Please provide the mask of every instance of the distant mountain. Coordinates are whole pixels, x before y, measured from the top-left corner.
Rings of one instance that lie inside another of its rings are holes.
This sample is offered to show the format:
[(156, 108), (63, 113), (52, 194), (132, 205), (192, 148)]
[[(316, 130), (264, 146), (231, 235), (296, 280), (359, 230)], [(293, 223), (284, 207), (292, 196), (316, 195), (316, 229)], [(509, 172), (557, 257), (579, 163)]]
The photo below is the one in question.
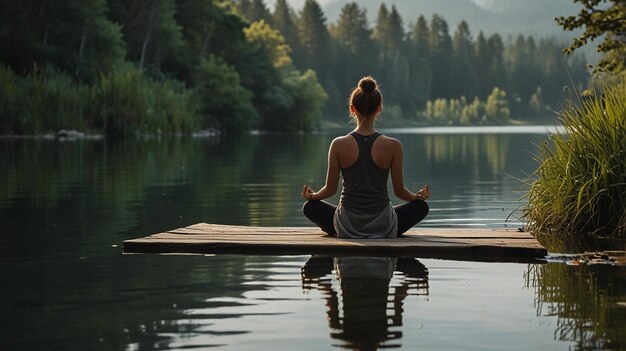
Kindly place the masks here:
[[(477, 34), (481, 30), (487, 34), (499, 33), (505, 37), (518, 34), (531, 35), (535, 37), (556, 37), (569, 41), (572, 37), (572, 33), (563, 31), (556, 23), (553, 18), (560, 15), (574, 15), (581, 5), (574, 4), (572, 0), (385, 0), (360, 0), (356, 2), (362, 7), (367, 8), (370, 25), (373, 26), (380, 4), (384, 2), (389, 7), (395, 5), (407, 25), (417, 20), (418, 16), (423, 15), (428, 19), (435, 13), (443, 16), (448, 23), (451, 35), (461, 19), (467, 21), (473, 34)], [(351, 0), (318, 0), (322, 7), (330, 23), (335, 22), (339, 16), (341, 8)], [(288, 0), (292, 7), (298, 12), (302, 7), (304, 0)], [(268, 5), (273, 8), (273, 0), (267, 0)]]

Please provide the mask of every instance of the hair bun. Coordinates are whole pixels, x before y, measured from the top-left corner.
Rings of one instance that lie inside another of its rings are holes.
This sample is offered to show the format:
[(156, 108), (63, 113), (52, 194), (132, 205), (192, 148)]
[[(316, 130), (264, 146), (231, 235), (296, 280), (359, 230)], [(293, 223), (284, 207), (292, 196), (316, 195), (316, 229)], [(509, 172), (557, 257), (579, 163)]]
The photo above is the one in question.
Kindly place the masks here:
[(370, 93), (376, 89), (377, 87), (377, 83), (374, 78), (373, 78), (369, 76), (365, 76), (367, 77), (364, 77), (360, 80), (358, 85), (360, 89), (366, 93)]

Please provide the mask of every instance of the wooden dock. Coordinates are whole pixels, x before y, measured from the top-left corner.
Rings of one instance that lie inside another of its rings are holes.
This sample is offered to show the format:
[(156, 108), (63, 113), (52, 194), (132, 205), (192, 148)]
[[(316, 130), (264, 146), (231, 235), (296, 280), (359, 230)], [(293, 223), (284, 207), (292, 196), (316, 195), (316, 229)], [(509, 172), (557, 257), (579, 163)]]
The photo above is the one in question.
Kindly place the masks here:
[(440, 258), (479, 261), (510, 262), (538, 262), (547, 255), (547, 250), (529, 234), (513, 229), (450, 229), (428, 228), (412, 229), (400, 238), (374, 239), (340, 239), (327, 236), (318, 228), (310, 227), (264, 227), (223, 225), (201, 223), (123, 242), (123, 253), (175, 253), (220, 254), (283, 255), (319, 254), (340, 255), (395, 256), (401, 257)]

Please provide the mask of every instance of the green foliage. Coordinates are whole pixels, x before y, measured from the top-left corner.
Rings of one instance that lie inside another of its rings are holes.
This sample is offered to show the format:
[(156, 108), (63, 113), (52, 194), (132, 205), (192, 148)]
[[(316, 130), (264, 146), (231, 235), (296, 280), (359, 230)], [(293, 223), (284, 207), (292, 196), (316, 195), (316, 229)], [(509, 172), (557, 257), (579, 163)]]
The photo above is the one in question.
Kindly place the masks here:
[(460, 123), (462, 124), (471, 125), (478, 124), (482, 122), (486, 121), (485, 103), (479, 100), (476, 96), (473, 101), (467, 105), (463, 106), (461, 114)]
[(275, 7), (273, 13), (272, 12), (271, 26), (284, 36), (286, 43), (291, 49), (294, 54), (292, 58), (295, 60), (300, 57), (298, 54), (300, 50), (297, 27), (296, 26), (296, 16), (292, 8), (288, 5), (287, 0), (277, 0), (275, 3)]
[(243, 82), (243, 86), (249, 86), (251, 90), (256, 92), (252, 101), (256, 109), (259, 113), (260, 127), (267, 130), (284, 131), (310, 130), (316, 123), (327, 96), (317, 79), (315, 72), (308, 70), (303, 75), (292, 68), (288, 47), (283, 36), (277, 31), (272, 29), (265, 21), (261, 20), (252, 24), (244, 31), (250, 52), (247, 66), (250, 71), (249, 76), (255, 78), (249, 82)]
[[(553, 40), (539, 40), (537, 46), (531, 37), (505, 44), (497, 33), (486, 38), (481, 32), (474, 40), (466, 23), (460, 22), (452, 39), (444, 17), (434, 15), (430, 23), (422, 16), (405, 22), (395, 6), (381, 5), (376, 23), (368, 25), (366, 9), (354, 1), (345, 5), (337, 22), (329, 25), (317, 0), (306, 0), (297, 15), (285, 0), (275, 0), (273, 14), (269, 11), (264, 0), (102, 0), (58, 1), (8, 0), (0, 12), (0, 62), (21, 76), (28, 75), (34, 65), (52, 67), (67, 79), (61, 85), (81, 87), (101, 84), (100, 77), (112, 77), (113, 72), (129, 72), (125, 67), (139, 67), (144, 84), (128, 78), (128, 85), (149, 87), (148, 95), (155, 93), (149, 82), (164, 84), (171, 79), (171, 86), (164, 91), (177, 91), (178, 81), (183, 82), (203, 105), (204, 126), (216, 126), (230, 130), (255, 127), (284, 129), (280, 116), (294, 110), (295, 97), (309, 94), (286, 89), (289, 84), (306, 89), (306, 84), (294, 85), (287, 81), (311, 68), (328, 97), (327, 115), (344, 116), (346, 95), (362, 75), (374, 75), (381, 81), (387, 107), (395, 106), (408, 120), (418, 114), (429, 100), (466, 98), (485, 100), (496, 86), (510, 93), (507, 97), (510, 115), (522, 119), (535, 115), (541, 115), (559, 105), (563, 86), (570, 84), (567, 68), (577, 89), (587, 85), (583, 59), (562, 60), (561, 45)], [(218, 80), (208, 88), (206, 72), (211, 72), (220, 67), (227, 67), (224, 72), (216, 72)], [(473, 115), (463, 119), (455, 114), (454, 124), (484, 118)], [(38, 123), (24, 124), (44, 129), (47, 122), (37, 118)], [(138, 126), (132, 125), (127, 130), (144, 129), (142, 121)], [(119, 125), (113, 134), (126, 133)], [(223, 94), (218, 92), (221, 82), (225, 82)], [(224, 115), (223, 111), (236, 111), (234, 116)], [(409, 34), (404, 31), (408, 22)], [(226, 109), (225, 101), (232, 105)]]
[(596, 95), (580, 102), (579, 106), (570, 101), (567, 107), (560, 115), (560, 119), (566, 130), (561, 134), (552, 135), (550, 144), (541, 144), (540, 165), (536, 172), (537, 179), (531, 184), (527, 197), (529, 201), (525, 213), (531, 231), (538, 235), (548, 235), (558, 238), (584, 238), (590, 236), (626, 237), (626, 80), (619, 85), (605, 89), (601, 95)]
[(176, 21), (181, 25), (184, 44), (182, 51), (176, 55), (171, 63), (181, 79), (186, 80), (191, 80), (191, 75), (194, 71), (196, 66), (210, 55), (218, 56), (233, 64), (240, 53), (242, 44), (244, 40), (243, 29), (248, 23), (237, 11), (231, 1), (223, 0), (208, 1), (204, 0), (177, 0), (178, 7), (175, 16)]
[(382, 3), (379, 9), (376, 24), (372, 36), (373, 39), (377, 45), (379, 53), (379, 64), (388, 64), (396, 55), (400, 53), (403, 48), (404, 38), (404, 32), (402, 19), (397, 10), (393, 5), (390, 13), (384, 3)]
[(570, 31), (584, 28), (584, 33), (575, 38), (570, 46), (564, 49), (564, 52), (571, 54), (576, 49), (600, 37), (602, 42), (597, 46), (597, 51), (606, 54), (594, 68), (594, 72), (618, 72), (624, 70), (626, 59), (626, 44), (624, 37), (626, 30), (626, 7), (622, 0), (574, 0), (574, 2), (580, 3), (583, 7), (576, 16), (560, 16), (556, 18), (557, 23), (566, 30)]
[(53, 66), (71, 73), (78, 78), (90, 80), (98, 77), (101, 72), (108, 72), (123, 60), (125, 53), (125, 48), (120, 26), (107, 18), (108, 9), (106, 0), (86, 0), (78, 1), (64, 0), (52, 2), (46, 1), (8, 1), (4, 2), (0, 14), (0, 62), (6, 64), (16, 72), (32, 69), (34, 63), (44, 66)]
[(238, 0), (237, 4), (240, 11), (244, 16), (252, 22), (260, 21), (269, 22), (271, 19), (271, 15), (263, 0)]
[(285, 124), (285, 130), (309, 130), (314, 127), (319, 119), (321, 109), (328, 98), (324, 90), (318, 81), (315, 72), (311, 70), (308, 70), (301, 75), (296, 72), (292, 72), (284, 82), (286, 90), (292, 92), (294, 104), (288, 117), (289, 121)]
[(306, 0), (300, 15), (298, 23), (298, 29), (299, 39), (303, 57), (299, 58), (306, 68), (311, 68), (320, 75), (327, 70), (327, 65), (329, 64), (330, 50), (329, 34), (326, 25), (326, 18), (319, 4), (313, 0)]
[(202, 103), (202, 111), (205, 117), (203, 126), (215, 126), (229, 132), (242, 131), (258, 123), (258, 114), (252, 105), (252, 93), (241, 86), (238, 72), (232, 67), (219, 58), (210, 56), (197, 69), (194, 79), (194, 87)]
[(139, 132), (151, 132), (166, 131), (171, 132), (190, 131), (198, 127), (199, 117), (198, 104), (191, 92), (184, 88), (183, 84), (172, 81), (158, 82), (145, 78), (140, 70), (129, 70), (116, 72), (108, 75), (103, 75), (91, 88), (89, 92), (88, 111), (87, 117), (90, 125), (100, 128), (106, 135), (113, 136), (129, 135)]
[[(367, 16), (366, 11), (358, 6), (354, 1), (343, 6), (337, 23), (331, 26), (330, 33), (335, 43), (336, 47), (335, 51), (337, 56), (333, 72), (333, 76), (340, 86), (345, 87), (354, 86), (365, 72), (371, 71), (375, 65), (372, 61), (370, 56), (373, 49), (373, 43), (370, 37), (372, 31), (368, 29)], [(341, 108), (345, 108), (345, 104), (342, 104)]]
[(506, 93), (502, 90), (495, 87), (486, 102), (480, 100), (476, 96), (471, 103), (463, 96), (457, 99), (448, 99), (440, 98), (433, 101), (428, 101), (423, 115), (430, 121), (436, 124), (449, 125), (504, 124), (510, 122), (510, 113), (506, 97)]
[(468, 24), (463, 20), (458, 26), (454, 34), (452, 45), (453, 47), (453, 54), (451, 72), (451, 79), (450, 92), (452, 96), (476, 96), (478, 92), (477, 89), (476, 77), (472, 68), (472, 39)]
[(289, 55), (290, 49), (286, 43), (284, 37), (277, 31), (273, 29), (263, 20), (260, 20), (252, 23), (249, 27), (243, 29), (246, 40), (254, 49), (263, 51), (266, 57), (268, 57), (274, 68), (283, 68), (291, 65), (292, 61)]
[[(229, 0), (139, 0), (130, 2), (119, 0), (41, 1), (8, 1), (0, 12), (0, 35), (2, 71), (2, 124), (0, 128), (3, 133), (35, 133), (64, 128), (99, 130), (108, 135), (126, 135), (138, 132), (178, 132), (203, 127), (217, 127), (229, 132), (242, 131), (262, 125), (276, 125), (278, 129), (313, 128), (312, 116), (318, 116), (326, 98), (314, 74), (294, 72), (289, 48), (282, 35), (267, 24), (274, 19), (262, 0), (240, 1), (240, 6), (249, 6), (246, 16), (262, 19), (251, 24), (239, 13), (234, 2)], [(315, 53), (328, 45), (327, 32), (324, 47), (325, 20), (318, 4), (311, 0), (304, 14), (314, 30), (306, 34), (312, 39), (309, 53)], [(293, 13), (284, 1), (278, 1), (276, 22), (283, 20), (293, 24)], [(298, 116), (285, 125), (262, 122), (278, 111)], [(298, 105), (316, 109), (302, 114), (298, 113)], [(32, 70), (33, 63), (42, 62), (46, 70)], [(295, 27), (289, 37), (298, 39)]]
[(159, 72), (165, 60), (174, 56), (183, 47), (182, 28), (177, 22), (175, 16), (177, 9), (176, 0), (139, 0), (130, 2), (123, 0), (108, 0), (112, 9), (112, 16), (117, 22), (122, 24), (122, 29), (128, 48), (128, 58), (139, 64), (140, 69), (148, 69), (153, 72)]
[(195, 98), (182, 84), (173, 81), (157, 82), (145, 78), (140, 71), (134, 70), (116, 72), (103, 75), (92, 84), (76, 83), (67, 75), (53, 69), (36, 69), (30, 74), (23, 76), (15, 75), (10, 69), (3, 67), (0, 71), (0, 102), (1, 134), (17, 134), (55, 132), (61, 129), (98, 130), (108, 135), (125, 135), (140, 132), (155, 132), (159, 130), (175, 132), (192, 130), (198, 126), (199, 114)]
[(451, 72), (452, 42), (449, 34), (447, 22), (441, 17), (435, 14), (431, 20), (431, 26), (429, 42), (430, 61), (430, 65), (433, 75), (433, 79), (431, 89), (431, 95), (438, 97), (451, 97), (451, 93), (450, 89), (451, 83)]
[(424, 108), (428, 99), (431, 95), (430, 91), (432, 83), (432, 71), (430, 67), (430, 57), (429, 44), (430, 32), (427, 21), (423, 16), (420, 16), (412, 28), (409, 38), (409, 65), (411, 68), (410, 77), (412, 84), (410, 91), (411, 98), (417, 109)]
[(85, 88), (75, 85), (70, 77), (50, 68), (44, 69), (36, 68), (29, 76), (18, 76), (10, 69), (3, 66), (0, 70), (0, 134), (20, 134), (32, 132), (45, 132), (54, 130), (71, 128), (84, 129), (86, 125), (83, 115), (86, 105), (84, 100), (85, 94)]
[(510, 111), (508, 107), (508, 102), (506, 98), (506, 92), (502, 90), (495, 86), (492, 92), (487, 99), (485, 109), (486, 116), (488, 120), (493, 121), (503, 120), (504, 121), (509, 120), (510, 116)]

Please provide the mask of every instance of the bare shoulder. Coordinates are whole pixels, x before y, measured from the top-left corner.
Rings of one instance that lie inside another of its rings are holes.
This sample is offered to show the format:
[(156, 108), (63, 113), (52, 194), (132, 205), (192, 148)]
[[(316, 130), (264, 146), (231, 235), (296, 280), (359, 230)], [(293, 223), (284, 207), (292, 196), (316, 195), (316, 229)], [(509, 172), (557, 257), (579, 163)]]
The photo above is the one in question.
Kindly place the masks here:
[(354, 139), (349, 135), (345, 135), (337, 137), (333, 140), (333, 143), (344, 143), (348, 141)]
[(340, 152), (344, 150), (350, 146), (354, 142), (353, 138), (348, 135), (347, 135), (337, 137), (331, 142), (330, 147), (330, 152)]
[(349, 135), (343, 135), (345, 136), (340, 136), (335, 138), (331, 143), (331, 147), (343, 147), (352, 143), (354, 143), (354, 138), (353, 138)]
[(381, 135), (378, 139), (377, 143), (380, 143), (380, 146), (387, 150), (393, 151), (394, 150), (401, 150), (402, 146), (400, 141), (394, 138), (385, 135)]

